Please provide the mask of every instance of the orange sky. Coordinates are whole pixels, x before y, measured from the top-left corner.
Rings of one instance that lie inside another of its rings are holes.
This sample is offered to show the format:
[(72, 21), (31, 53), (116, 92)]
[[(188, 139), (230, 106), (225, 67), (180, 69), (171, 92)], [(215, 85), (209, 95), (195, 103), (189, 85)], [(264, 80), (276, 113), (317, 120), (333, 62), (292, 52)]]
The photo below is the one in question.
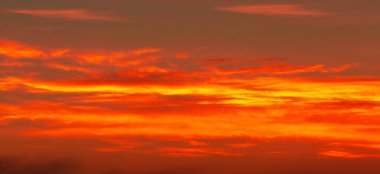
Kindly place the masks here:
[(1, 25), (0, 46), (0, 173), (13, 174), (25, 173), (74, 174), (112, 174), (135, 173), (140, 174), (235, 173), (239, 174), (258, 173), (268, 174), (289, 173), (371, 173), (379, 173), (380, 155), (380, 63), (378, 46), (379, 36), (379, 3), (367, 0), (363, 1), (355, 0), (342, 1), (314, 0), (309, 2), (269, 0), (236, 1), (171, 1), (101, 1), (53, 2), (45, 0), (37, 0), (33, 3), (20, 0), (3, 0), (0, 10)]

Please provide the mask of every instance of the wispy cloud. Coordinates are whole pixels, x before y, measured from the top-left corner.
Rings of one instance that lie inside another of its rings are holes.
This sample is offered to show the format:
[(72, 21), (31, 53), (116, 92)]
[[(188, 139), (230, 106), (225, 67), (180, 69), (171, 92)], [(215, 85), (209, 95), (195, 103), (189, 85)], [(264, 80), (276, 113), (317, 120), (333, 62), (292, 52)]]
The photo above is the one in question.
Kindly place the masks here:
[(237, 74), (259, 74), (280, 75), (300, 74), (307, 73), (338, 73), (343, 72), (356, 67), (358, 65), (356, 64), (350, 64), (346, 63), (348, 64), (343, 64), (338, 66), (332, 67), (326, 67), (328, 66), (322, 64), (318, 64), (306, 66), (296, 66), (288, 64), (279, 64), (269, 65), (257, 67), (242, 68), (230, 69), (220, 69), (216, 68), (214, 69), (215, 73), (220, 74), (226, 75)]
[(165, 148), (160, 148), (159, 151), (166, 155), (170, 156), (185, 157), (201, 157), (211, 155), (234, 156), (239, 156), (242, 154), (236, 153), (228, 152), (224, 149), (202, 148), (181, 148), (171, 147), (167, 147)]
[(330, 157), (345, 158), (378, 158), (379, 156), (380, 155), (372, 154), (357, 154), (349, 152), (341, 151), (329, 150), (331, 151), (324, 151), (319, 154), (321, 155)]
[(307, 9), (299, 5), (277, 4), (273, 4), (269, 5), (243, 5), (239, 6), (221, 7), (217, 8), (217, 10), (236, 13), (248, 14), (269, 15), (285, 15), (306, 16), (324, 16), (328, 14), (326, 12), (318, 10)]
[(35, 16), (53, 18), (58, 18), (68, 20), (81, 20), (102, 21), (120, 21), (122, 20), (118, 18), (113, 16), (101, 14), (94, 12), (86, 10), (80, 9), (76, 9), (56, 10), (48, 10), (44, 9), (32, 10), (26, 10), (22, 9), (24, 10), (10, 10), (8, 11), (14, 13), (18, 14), (22, 14)]
[(45, 52), (40, 49), (37, 47), (13, 41), (5, 40), (0, 40), (0, 55), (12, 58), (42, 58), (46, 56)]

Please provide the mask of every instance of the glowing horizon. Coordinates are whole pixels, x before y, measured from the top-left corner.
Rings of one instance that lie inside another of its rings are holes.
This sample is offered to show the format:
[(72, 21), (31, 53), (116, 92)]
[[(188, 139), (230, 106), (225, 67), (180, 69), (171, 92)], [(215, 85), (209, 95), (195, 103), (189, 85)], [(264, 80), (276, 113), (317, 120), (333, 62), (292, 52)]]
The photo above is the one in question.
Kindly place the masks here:
[[(365, 167), (364, 173), (377, 173), (380, 160), (380, 84), (377, 33), (366, 29), (379, 27), (370, 10), (378, 3), (351, 1), (348, 9), (341, 8), (341, 2), (331, 3), (323, 0), (307, 3), (274, 2), (266, 3), (256, 0), (252, 3), (236, 2), (198, 2), (186, 1), (179, 3), (170, 1), (158, 2), (147, 1), (137, 2), (96, 1), (91, 6), (85, 3), (81, 5), (71, 2), (55, 4), (41, 0), (41, 4), (34, 5), (24, 2), (15, 3), (7, 0), (0, 16), (5, 18), (0, 42), (0, 173), (65, 173), (69, 174), (90, 173), (101, 174), (144, 173), (269, 173), (357, 173)], [(357, 11), (363, 12), (359, 16), (367, 20), (356, 20)], [(168, 14), (178, 16), (168, 18)], [(222, 162), (225, 166), (217, 167)]]

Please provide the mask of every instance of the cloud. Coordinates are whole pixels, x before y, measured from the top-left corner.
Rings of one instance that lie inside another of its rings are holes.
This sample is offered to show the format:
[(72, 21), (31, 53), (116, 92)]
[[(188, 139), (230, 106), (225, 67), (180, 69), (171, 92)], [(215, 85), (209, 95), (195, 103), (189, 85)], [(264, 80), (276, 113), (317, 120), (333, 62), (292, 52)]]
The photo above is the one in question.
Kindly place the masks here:
[(76, 20), (95, 21), (120, 21), (122, 20), (113, 16), (100, 14), (93, 12), (81, 9), (77, 9), (57, 10), (50, 10), (40, 9), (38, 10), (9, 10), (9, 13), (10, 12), (18, 14), (30, 15), (35, 16), (52, 18), (56, 18), (68, 20)]
[(241, 156), (241, 153), (231, 152), (226, 151), (226, 149), (214, 148), (185, 148), (169, 147), (165, 147), (163, 148), (158, 149), (159, 152), (165, 154), (163, 155), (182, 157), (202, 157), (212, 155), (232, 156)]
[(327, 150), (329, 151), (324, 151), (320, 152), (320, 155), (332, 157), (343, 158), (380, 158), (380, 154), (361, 154), (348, 152), (344, 151), (336, 150)]
[(137, 49), (133, 51), (134, 56), (135, 55), (139, 55), (151, 53), (155, 53), (161, 51), (161, 49), (159, 48), (140, 48), (142, 49)]
[(47, 49), (41, 49), (40, 47), (16, 41), (10, 40), (0, 40), (0, 56), (3, 56), (8, 58), (17, 59), (39, 59), (56, 58), (64, 55), (70, 51), (69, 49), (55, 49), (49, 52)]
[(176, 53), (176, 58), (183, 59), (189, 58), (191, 56), (189, 54), (185, 53), (178, 53), (177, 55)]
[(76, 66), (71, 66), (57, 63), (53, 62), (48, 62), (44, 64), (46, 65), (46, 66), (51, 68), (67, 71), (76, 71), (90, 74), (90, 73), (94, 72), (89, 69), (84, 67)]
[[(11, 40), (0, 40), (0, 56), (8, 59), (0, 62), (0, 66), (5, 67), (22, 67), (33, 63), (20, 60), (11, 60), (14, 59), (31, 59), (47, 61), (49, 60), (52, 62), (44, 62), (44, 66), (67, 71), (75, 71), (87, 73), (91, 75), (92, 70), (85, 66), (94, 65), (98, 65), (104, 67), (111, 66), (122, 67), (135, 66), (146, 63), (152, 63), (160, 57), (156, 55), (162, 50), (159, 48), (140, 48), (128, 50), (116, 50), (118, 51), (110, 50), (104, 51), (100, 50), (82, 51), (67, 48), (47, 49), (42, 49), (37, 46), (15, 41)], [(51, 61), (53, 59), (63, 59), (70, 60), (70, 64), (66, 64), (58, 63)]]
[(35, 58), (40, 59), (46, 57), (46, 53), (42, 50), (35, 46), (29, 45), (22, 43), (14, 41), (6, 40), (0, 40), (0, 55), (2, 55), (11, 58)]
[[(250, 139), (256, 138), (263, 139), (280, 137), (286, 139), (298, 137), (314, 140), (337, 141), (366, 141), (379, 144), (376, 126), (379, 122), (380, 80), (375, 78), (367, 78), (329, 77), (333, 74), (342, 72), (354, 67), (354, 63), (334, 66), (323, 64), (299, 65), (281, 63), (286, 60), (277, 59), (242, 61), (238, 59), (216, 59), (202, 63), (194, 63), (195, 56), (184, 59), (174, 58), (175, 52), (157, 54), (161, 49), (151, 48), (127, 49), (118, 51), (112, 50), (90, 50), (84, 51), (71, 48), (59, 49), (47, 49), (16, 42), (2, 42), (3, 65), (0, 80), (0, 110), (2, 128), (0, 132), (2, 136), (51, 138), (52, 137), (74, 138), (89, 137), (102, 140), (106, 138), (127, 136), (146, 137), (154, 137), (162, 139), (174, 139), (187, 143), (180, 145), (152, 145), (144, 150), (156, 149), (154, 153), (185, 157), (192, 156), (226, 156), (240, 154), (260, 146), (256, 143), (228, 142), (221, 146), (214, 146), (210, 143), (189, 143), (190, 141), (208, 137), (216, 139), (243, 137)], [(127, 147), (121, 145), (109, 146), (84, 147), (95, 152), (105, 152), (118, 151), (125, 154)], [(128, 152), (142, 152), (144, 147), (128, 148)], [(306, 76), (305, 73), (313, 73), (319, 78)], [(271, 149), (267, 152), (278, 152), (284, 149)], [(33, 65), (23, 67), (24, 63), (30, 63)], [(330, 156), (342, 154), (334, 152)], [(160, 55), (173, 55), (168, 58)]]
[(65, 56), (69, 57), (74, 58), (76, 62), (80, 63), (81, 64), (96, 64), (100, 65), (125, 66), (132, 66), (141, 64), (147, 62), (151, 62), (153, 61), (158, 57), (154, 56), (150, 56), (142, 57), (140, 56), (149, 55), (159, 52), (162, 49), (154, 48), (139, 48), (141, 49), (132, 50), (110, 51), (101, 52), (97, 51), (87, 52), (81, 52), (74, 54), (69, 54)]
[(307, 73), (338, 73), (343, 72), (356, 67), (358, 65), (354, 64), (343, 64), (338, 66), (332, 67), (326, 67), (326, 65), (320, 64), (311, 65), (307, 66), (298, 66), (287, 64), (276, 64), (272, 65), (268, 65), (256, 67), (243, 68), (227, 69), (223, 69), (213, 68), (216, 73), (228, 75), (229, 74), (259, 74), (280, 75), (300, 74)]
[(299, 5), (292, 5), (276, 4), (272, 4), (270, 5), (245, 5), (237, 6), (223, 7), (217, 8), (217, 10), (236, 13), (247, 14), (269, 15), (283, 15), (302, 16), (324, 16), (329, 14), (323, 11), (307, 9)]
[(51, 56), (56, 57), (64, 56), (66, 53), (70, 52), (70, 49), (66, 49), (68, 48), (64, 49), (58, 49), (54, 50), (51, 52)]

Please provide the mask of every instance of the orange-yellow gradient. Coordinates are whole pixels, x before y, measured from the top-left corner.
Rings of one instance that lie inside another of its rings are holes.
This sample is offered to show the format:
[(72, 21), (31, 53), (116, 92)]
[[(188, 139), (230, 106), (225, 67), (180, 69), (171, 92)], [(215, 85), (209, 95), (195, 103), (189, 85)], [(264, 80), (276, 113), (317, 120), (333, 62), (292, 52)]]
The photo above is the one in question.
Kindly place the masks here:
[(331, 1), (321, 0), (310, 2), (244, 0), (230, 1), (174, 1), (170, 0), (154, 1), (101, 1), (49, 2), (45, 0), (37, 0), (33, 3), (19, 0), (4, 0), (4, 7), (0, 8), (0, 126), (0, 174), (245, 174), (296, 174), (307, 173), (378, 174), (380, 170), (380, 89), (379, 16), (380, 3), (368, 0)]
[[(3, 41), (3, 54), (10, 60), (16, 57), (22, 57), (19, 63), (40, 55), (46, 55), (45, 59), (30, 66), (40, 66), (45, 72), (38, 71), (28, 75), (18, 74), (17, 66), (6, 71), (17, 73), (1, 78), (0, 84), (2, 93), (21, 93), (13, 101), (11, 97), (2, 102), (2, 111), (1, 124), (6, 125), (16, 120), (28, 120), (34, 122), (46, 122), (55, 126), (49, 128), (39, 127), (29, 129), (17, 129), (11, 132), (14, 136), (43, 137), (93, 137), (101, 139), (124, 136), (156, 137), (160, 139), (173, 138), (184, 141), (206, 138), (239, 138), (256, 139), (297, 138), (344, 142), (348, 145), (356, 143), (366, 144), (370, 146), (380, 146), (379, 125), (380, 80), (373, 77), (323, 77), (301, 76), (305, 73), (316, 73), (320, 74), (339, 73), (358, 67), (348, 64), (334, 66), (320, 65), (296, 66), (285, 64), (258, 65), (252, 68), (223, 69), (216, 66), (185, 72), (177, 68), (159, 67), (158, 63), (169, 60), (157, 54), (160, 49), (147, 48), (127, 51), (96, 53), (73, 53), (73, 49), (61, 51), (52, 54), (21, 43)], [(198, 156), (211, 155), (245, 155), (241, 152), (228, 152), (240, 146), (227, 146), (221, 149), (205, 148), (202, 143), (196, 147), (181, 149), (177, 147), (156, 147), (151, 151), (168, 155)], [(379, 154), (352, 154), (348, 152), (321, 149), (316, 155), (353, 158), (366, 157), (377, 157)], [(50, 73), (74, 74), (68, 78), (44, 79), (40, 73)], [(106, 68), (120, 69), (109, 75)], [(70, 63), (58, 63), (60, 59), (70, 60)], [(28, 98), (23, 96), (32, 95), (36, 97)], [(113, 147), (123, 151), (123, 147)], [(22, 49), (14, 49), (15, 45)], [(295, 76), (281, 76), (290, 74)]]

